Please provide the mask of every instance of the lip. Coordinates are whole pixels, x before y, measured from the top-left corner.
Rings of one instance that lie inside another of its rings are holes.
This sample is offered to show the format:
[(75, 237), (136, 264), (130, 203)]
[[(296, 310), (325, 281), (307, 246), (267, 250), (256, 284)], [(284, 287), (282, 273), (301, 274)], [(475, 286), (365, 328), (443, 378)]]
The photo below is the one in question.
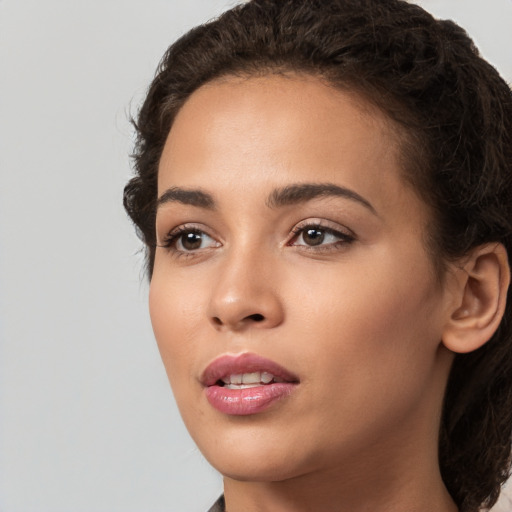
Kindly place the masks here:
[[(298, 377), (275, 362), (255, 354), (248, 353), (233, 355), (227, 354), (217, 358), (209, 364), (201, 375), (201, 379), (208, 402), (216, 409), (224, 414), (235, 415), (248, 415), (263, 412), (276, 402), (290, 395), (294, 390), (299, 382)], [(283, 381), (244, 389), (229, 389), (217, 383), (224, 377), (234, 374), (252, 373), (253, 372), (268, 372)]]

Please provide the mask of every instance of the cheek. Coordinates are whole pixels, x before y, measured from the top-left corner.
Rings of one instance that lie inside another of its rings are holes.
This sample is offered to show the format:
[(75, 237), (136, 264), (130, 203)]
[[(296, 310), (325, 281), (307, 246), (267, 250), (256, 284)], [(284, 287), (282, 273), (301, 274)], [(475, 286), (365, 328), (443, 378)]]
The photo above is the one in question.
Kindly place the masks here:
[(161, 271), (156, 271), (152, 279), (149, 292), (149, 308), (152, 325), (156, 341), (171, 384), (174, 390), (183, 380), (190, 380), (190, 368), (193, 362), (194, 348), (198, 342), (199, 337), (198, 330), (198, 324), (201, 308), (202, 297), (193, 286), (185, 287), (170, 276)]
[(304, 357), (316, 367), (316, 372), (328, 373), (333, 382), (343, 380), (348, 387), (354, 381), (362, 390), (366, 384), (380, 387), (405, 378), (413, 382), (426, 376), (433, 364), (440, 339), (439, 324), (436, 320), (437, 306), (440, 300), (427, 264), (408, 268), (395, 258), (382, 258), (373, 260), (371, 267), (360, 260), (358, 266), (347, 266), (336, 272), (331, 270), (325, 275), (317, 274), (311, 279), (303, 301), (297, 301), (292, 324), (296, 324), (296, 332), (294, 337), (304, 353)]

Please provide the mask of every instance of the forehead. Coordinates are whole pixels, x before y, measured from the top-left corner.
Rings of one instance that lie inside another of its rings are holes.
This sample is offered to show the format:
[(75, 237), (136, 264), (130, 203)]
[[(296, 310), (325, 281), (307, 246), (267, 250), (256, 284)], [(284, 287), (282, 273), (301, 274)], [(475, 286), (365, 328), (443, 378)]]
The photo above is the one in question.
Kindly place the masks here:
[(242, 78), (228, 77), (205, 85), (193, 93), (178, 113), (166, 142), (159, 167), (159, 194), (171, 186), (202, 187), (208, 185), (220, 190), (224, 186), (238, 187), (237, 193), (261, 189), (261, 180), (273, 181), (273, 185), (282, 186), (290, 182), (313, 181), (332, 182), (358, 189), (360, 193), (375, 197), (377, 203), (395, 200), (403, 187), (409, 188), (402, 176), (398, 129), (387, 116), (355, 92), (337, 89), (312, 76), (292, 74)]

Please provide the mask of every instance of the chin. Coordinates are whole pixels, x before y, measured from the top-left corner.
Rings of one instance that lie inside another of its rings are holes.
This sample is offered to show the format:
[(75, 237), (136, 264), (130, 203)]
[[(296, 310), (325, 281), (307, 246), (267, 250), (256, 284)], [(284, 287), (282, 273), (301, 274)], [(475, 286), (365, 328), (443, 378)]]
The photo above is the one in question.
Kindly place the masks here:
[(214, 468), (225, 477), (239, 481), (264, 482), (277, 482), (291, 479), (300, 475), (303, 471), (298, 471), (298, 468), (291, 467), (290, 461), (278, 461), (272, 456), (267, 463), (254, 463), (249, 460), (245, 461), (235, 461), (232, 459), (216, 465), (216, 461), (211, 461)]
[(263, 440), (257, 435), (236, 436), (227, 434), (223, 436), (218, 436), (213, 443), (204, 444), (199, 441), (198, 445), (201, 451), (211, 465), (224, 476), (240, 481), (258, 481), (262, 482), (281, 481), (295, 477), (307, 471), (307, 466), (310, 466), (297, 451), (296, 447), (287, 443), (282, 439), (267, 437)]

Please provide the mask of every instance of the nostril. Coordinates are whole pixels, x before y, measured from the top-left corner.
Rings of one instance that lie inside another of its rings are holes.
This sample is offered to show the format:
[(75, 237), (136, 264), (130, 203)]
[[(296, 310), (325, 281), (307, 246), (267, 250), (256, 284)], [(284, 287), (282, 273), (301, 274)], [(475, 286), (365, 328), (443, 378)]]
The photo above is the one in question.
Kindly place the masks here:
[(219, 328), (224, 327), (228, 327), (237, 329), (243, 326), (247, 326), (253, 323), (259, 323), (264, 322), (266, 318), (264, 315), (257, 313), (248, 315), (237, 321), (236, 319), (231, 320), (231, 318), (222, 319), (222, 317), (214, 316), (211, 317), (211, 321), (213, 325)]
[(264, 316), (260, 314), (254, 314), (247, 317), (247, 318), (252, 320), (256, 322), (260, 322), (264, 320)]

